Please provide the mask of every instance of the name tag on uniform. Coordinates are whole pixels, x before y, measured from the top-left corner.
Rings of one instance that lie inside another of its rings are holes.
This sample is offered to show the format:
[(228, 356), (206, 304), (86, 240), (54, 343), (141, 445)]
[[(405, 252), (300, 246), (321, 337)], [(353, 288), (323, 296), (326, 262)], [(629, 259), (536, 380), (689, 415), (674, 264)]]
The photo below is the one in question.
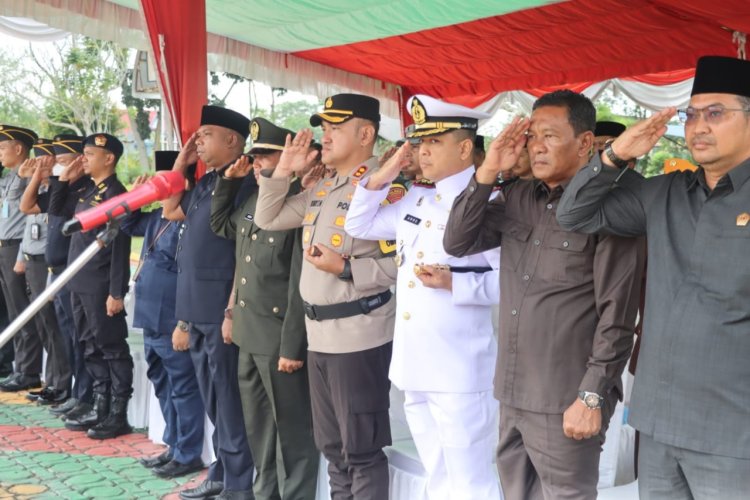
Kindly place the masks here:
[(421, 219), (415, 216), (408, 214), (404, 217), (404, 220), (408, 222), (413, 224), (418, 225), (421, 223)]
[(40, 224), (36, 223), (34, 223), (30, 225), (30, 236), (31, 240), (38, 241), (41, 237), (41, 228)]
[(8, 218), (9, 216), (9, 206), (7, 200), (3, 200), (2, 207), (0, 211), (0, 216), (3, 218)]

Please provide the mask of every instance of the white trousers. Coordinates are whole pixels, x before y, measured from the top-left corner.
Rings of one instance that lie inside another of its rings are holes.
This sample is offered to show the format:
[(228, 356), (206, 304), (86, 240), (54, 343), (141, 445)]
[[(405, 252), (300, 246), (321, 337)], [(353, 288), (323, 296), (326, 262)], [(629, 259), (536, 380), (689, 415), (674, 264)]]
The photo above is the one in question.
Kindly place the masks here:
[(498, 406), (490, 391), (471, 393), (448, 393), (405, 391), (405, 415), (420, 457), (427, 474), (427, 493), (430, 500), (494, 500), (503, 499), (493, 461), (494, 451), (497, 441), (497, 428)]

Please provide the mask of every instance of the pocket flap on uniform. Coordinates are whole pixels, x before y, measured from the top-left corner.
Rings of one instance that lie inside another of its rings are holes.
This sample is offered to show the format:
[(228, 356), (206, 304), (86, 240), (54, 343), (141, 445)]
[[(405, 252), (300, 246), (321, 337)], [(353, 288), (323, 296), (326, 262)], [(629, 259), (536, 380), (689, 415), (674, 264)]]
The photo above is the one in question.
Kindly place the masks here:
[(551, 230), (547, 232), (544, 241), (544, 246), (550, 248), (554, 248), (562, 250), (580, 252), (584, 250), (589, 239), (589, 235), (559, 230)]
[(500, 224), (501, 231), (504, 236), (510, 236), (516, 239), (524, 242), (528, 240), (533, 230), (532, 226), (520, 222), (509, 218), (504, 218)]

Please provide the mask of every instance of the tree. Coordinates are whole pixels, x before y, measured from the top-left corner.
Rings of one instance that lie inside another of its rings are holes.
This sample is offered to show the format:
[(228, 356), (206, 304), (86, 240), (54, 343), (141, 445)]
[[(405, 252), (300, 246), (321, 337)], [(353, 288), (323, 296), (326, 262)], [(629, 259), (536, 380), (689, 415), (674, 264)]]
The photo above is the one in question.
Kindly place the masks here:
[[(95, 132), (116, 132), (121, 126), (119, 115), (110, 96), (111, 92), (120, 88), (124, 79), (127, 60), (127, 51), (110, 42), (97, 41), (86, 37), (74, 35), (62, 41), (52, 44), (50, 50), (46, 52), (31, 44), (27, 48), (17, 72), (12, 81), (3, 87), (10, 98), (20, 101), (39, 118), (35, 128), (43, 135), (50, 136), (59, 133), (75, 133), (81, 135), (88, 135)], [(28, 72), (29, 62), (33, 70)]]
[[(305, 128), (310, 128), (310, 124), (309, 120), (311, 115), (317, 112), (319, 108), (318, 104), (303, 100), (289, 101), (276, 104), (273, 111), (262, 109), (258, 110), (256, 116), (260, 116), (269, 120), (281, 127), (289, 129), (295, 132)], [(320, 129), (314, 129), (315, 136), (320, 137)]]

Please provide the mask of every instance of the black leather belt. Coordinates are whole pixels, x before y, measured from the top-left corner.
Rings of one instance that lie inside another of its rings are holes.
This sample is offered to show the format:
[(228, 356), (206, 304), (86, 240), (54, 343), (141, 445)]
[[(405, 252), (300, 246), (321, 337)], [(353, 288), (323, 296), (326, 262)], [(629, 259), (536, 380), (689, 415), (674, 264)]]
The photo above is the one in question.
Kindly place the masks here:
[(6, 240), (0, 240), (0, 247), (7, 247), (20, 245), (20, 244), (22, 240), (20, 239), (10, 239)]
[(43, 254), (35, 255), (24, 253), (24, 259), (27, 261), (32, 261), (36, 262), (45, 261), (45, 255)]
[(392, 295), (391, 290), (387, 290), (379, 294), (359, 299), (355, 301), (328, 305), (314, 305), (304, 302), (304, 308), (306, 316), (310, 319), (319, 321), (344, 318), (368, 313), (382, 306), (388, 302)]

